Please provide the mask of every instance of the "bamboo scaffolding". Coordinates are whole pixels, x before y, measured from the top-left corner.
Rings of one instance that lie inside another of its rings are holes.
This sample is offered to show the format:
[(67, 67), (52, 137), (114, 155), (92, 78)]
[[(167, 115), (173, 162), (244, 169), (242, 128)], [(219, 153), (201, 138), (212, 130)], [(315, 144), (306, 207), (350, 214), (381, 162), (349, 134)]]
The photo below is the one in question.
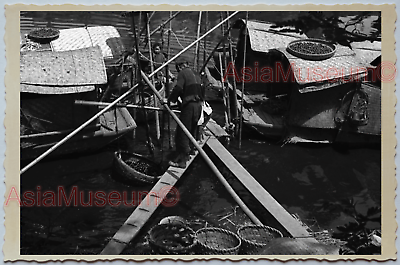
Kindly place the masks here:
[[(243, 126), (243, 116), (244, 94), (244, 72), (243, 70), (242, 82), (242, 86), (241, 93), (242, 97), (241, 102), (240, 120), (239, 135), (239, 149), (241, 149), (242, 128)], [(243, 64), (243, 68), (241, 69), (245, 69), (246, 58), (247, 40), (247, 27), (248, 15), (248, 11), (246, 11), (246, 20), (244, 30), (245, 30), (244, 39), (244, 49)]]
[[(208, 62), (211, 58), (216, 50), (217, 50), (220, 45), (224, 40), (225, 39), (228, 37), (228, 32), (231, 30), (232, 26), (231, 26), (221, 39), (217, 44), (215, 47), (204, 62), (203, 61), (203, 65), (199, 72), (203, 72)], [(229, 18), (236, 14), (239, 11), (236, 11), (236, 12), (229, 16)]]
[[(55, 150), (56, 149), (70, 139), (80, 131), (104, 113), (110, 109), (120, 101), (130, 94), (138, 87), (139, 83), (137, 83), (131, 88), (122, 95), (116, 99), (112, 102), (106, 107), (84, 123), (53, 146), (41, 155), (26, 166), (19, 172), (22, 174), (25, 172)], [(151, 77), (155, 75), (159, 71), (174, 60), (184, 52), (192, 47), (196, 43), (200, 41), (206, 36), (221, 25), (219, 23), (201, 37), (191, 44), (189, 45), (162, 65), (148, 76)], [(134, 32), (135, 40), (137, 61), (139, 61), (138, 48), (138, 44), (136, 36), (135, 25), (134, 20), (134, 16), (132, 16), (132, 22), (133, 26), (132, 28)], [(227, 20), (237, 14), (240, 11), (236, 11), (225, 20)], [(140, 68), (138, 64), (138, 71)], [(139, 71), (138, 78), (139, 78), (140, 73)], [(159, 96), (158, 92), (156, 90), (157, 94)]]
[(186, 135), (199, 152), (199, 153), (210, 167), (213, 172), (218, 178), (227, 190), (242, 209), (255, 224), (262, 225), (262, 223), (247, 206), (236, 193), (211, 160), (205, 152), (200, 146), (185, 126), (176, 115), (169, 107), (163, 100), (163, 99), (156, 89), (151, 83), (145, 74), (142, 71), (141, 73), (144, 80), (150, 87), (153, 91), (155, 95), (159, 98), (159, 100), (163, 102), (164, 106), (169, 113)]
[[(198, 42), (205, 38), (205, 37), (217, 28), (224, 22), (232, 17), (238, 13), (240, 11), (236, 11), (228, 17), (222, 22), (219, 23), (211, 29), (206, 33), (186, 47), (177, 54), (170, 59), (158, 68), (152, 73), (148, 76), (150, 77), (159, 71), (178, 57), (189, 49)], [(204, 68), (201, 69), (204, 70)], [(204, 65), (203, 67), (205, 67)]]

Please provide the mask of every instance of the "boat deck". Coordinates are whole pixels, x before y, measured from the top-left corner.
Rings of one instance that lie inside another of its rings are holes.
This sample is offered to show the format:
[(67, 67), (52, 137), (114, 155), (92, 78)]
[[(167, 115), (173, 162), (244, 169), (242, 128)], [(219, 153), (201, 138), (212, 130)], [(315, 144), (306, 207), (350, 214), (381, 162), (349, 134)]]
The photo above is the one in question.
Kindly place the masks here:
[(275, 115), (270, 114), (263, 109), (262, 105), (255, 105), (253, 100), (249, 97), (245, 95), (242, 96), (241, 91), (237, 90), (237, 95), (242, 99), (238, 105), (239, 111), (241, 111), (241, 107), (242, 101), (244, 104), (242, 113), (243, 117), (243, 121), (246, 125), (251, 127), (256, 130), (260, 133), (266, 136), (282, 136), (283, 128), (284, 130), (284, 125), (282, 117)]

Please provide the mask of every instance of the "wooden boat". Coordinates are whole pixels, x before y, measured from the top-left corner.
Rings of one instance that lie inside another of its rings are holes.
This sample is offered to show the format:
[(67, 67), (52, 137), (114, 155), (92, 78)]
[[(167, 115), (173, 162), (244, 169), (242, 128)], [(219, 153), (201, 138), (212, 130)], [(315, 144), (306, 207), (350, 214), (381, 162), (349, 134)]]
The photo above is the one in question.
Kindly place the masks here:
[[(97, 86), (106, 83), (104, 63), (99, 46), (84, 49), (60, 52), (46, 51), (31, 51), (21, 53), (21, 66), (20, 87), (21, 91), (20, 110), (20, 160), (32, 160), (46, 151), (97, 113), (99, 108), (92, 106), (83, 106), (75, 105), (75, 100), (87, 99), (96, 101), (97, 95)], [(115, 108), (104, 113), (80, 132), (63, 144), (48, 156), (53, 157), (74, 153), (96, 151), (135, 128), (136, 124), (126, 108)], [(54, 56), (61, 60), (53, 61)], [(85, 60), (89, 55), (92, 60)], [(64, 72), (59, 69), (66, 69)]]
[[(376, 75), (377, 69), (373, 62), (381, 55), (380, 42), (357, 42), (352, 49), (337, 43), (334, 55), (323, 60), (310, 60), (295, 56), (287, 50), (288, 44), (307, 38), (296, 33), (278, 33), (276, 28), (271, 28), (272, 24), (252, 21), (247, 21), (247, 29), (244, 29), (244, 21), (238, 20), (235, 26), (242, 28), (237, 45), (238, 49), (238, 55), (236, 59), (239, 63), (243, 61), (245, 30), (248, 32), (246, 41), (249, 47), (246, 53), (246, 66), (258, 65), (260, 75), (261, 67), (270, 67), (272, 79), (267, 82), (261, 82), (261, 76), (253, 78), (250, 82), (245, 82), (245, 88), (246, 96), (252, 99), (249, 93), (253, 93), (252, 98), (257, 93), (260, 98), (264, 97), (267, 101), (285, 95), (289, 98), (288, 110), (282, 115), (277, 117), (264, 108), (264, 103), (254, 104), (255, 100), (248, 101), (244, 100), (246, 106), (243, 111), (243, 122), (266, 136), (284, 137), (286, 143), (333, 143), (338, 142), (351, 144), (356, 143), (380, 143), (381, 112), (380, 89), (379, 85), (369, 82), (377, 76), (369, 76), (370, 68)], [(336, 111), (341, 107), (341, 103), (348, 93), (361, 87), (370, 99), (367, 107), (370, 118), (366, 121), (357, 124), (351, 123), (349, 118), (344, 124), (335, 122)], [(328, 69), (334, 69), (338, 71), (336, 76), (319, 73), (328, 73)], [(319, 69), (318, 73), (312, 69)], [(240, 65), (235, 66), (240, 69)]]
[(118, 174), (121, 181), (130, 185), (146, 185), (153, 184), (158, 181), (163, 172), (161, 171), (161, 167), (150, 159), (148, 159), (141, 155), (124, 151), (118, 151), (114, 153), (114, 158), (113, 167), (116, 173)]

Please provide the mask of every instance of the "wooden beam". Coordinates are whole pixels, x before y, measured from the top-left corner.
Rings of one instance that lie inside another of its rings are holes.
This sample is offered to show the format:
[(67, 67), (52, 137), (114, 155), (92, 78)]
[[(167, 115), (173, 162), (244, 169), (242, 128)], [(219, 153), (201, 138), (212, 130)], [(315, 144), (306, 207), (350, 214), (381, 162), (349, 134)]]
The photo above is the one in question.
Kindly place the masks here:
[(263, 206), (293, 237), (298, 238), (310, 237), (310, 236), (306, 229), (281, 206), (249, 173), (225, 148), (218, 140), (219, 139), (211, 138), (206, 143), (210, 148), (225, 165), (233, 174), (251, 193)]
[[(187, 162), (186, 168), (169, 167), (159, 180), (135, 209), (125, 222), (109, 242), (100, 254), (103, 255), (117, 255), (121, 253), (125, 247), (132, 239), (136, 237), (142, 228), (150, 218), (155, 211), (162, 202), (168, 193), (185, 172), (186, 170), (197, 156), (198, 152)], [(199, 144), (202, 147), (211, 137), (207, 136), (204, 141)]]

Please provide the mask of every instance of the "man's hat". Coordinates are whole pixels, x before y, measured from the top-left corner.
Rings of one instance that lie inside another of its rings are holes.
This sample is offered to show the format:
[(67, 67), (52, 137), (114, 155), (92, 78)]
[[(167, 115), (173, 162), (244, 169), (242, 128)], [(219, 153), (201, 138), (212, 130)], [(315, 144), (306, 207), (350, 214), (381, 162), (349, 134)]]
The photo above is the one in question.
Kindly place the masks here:
[(183, 63), (188, 63), (187, 59), (181, 56), (179, 57), (175, 60), (175, 64), (178, 65), (185, 64)]

